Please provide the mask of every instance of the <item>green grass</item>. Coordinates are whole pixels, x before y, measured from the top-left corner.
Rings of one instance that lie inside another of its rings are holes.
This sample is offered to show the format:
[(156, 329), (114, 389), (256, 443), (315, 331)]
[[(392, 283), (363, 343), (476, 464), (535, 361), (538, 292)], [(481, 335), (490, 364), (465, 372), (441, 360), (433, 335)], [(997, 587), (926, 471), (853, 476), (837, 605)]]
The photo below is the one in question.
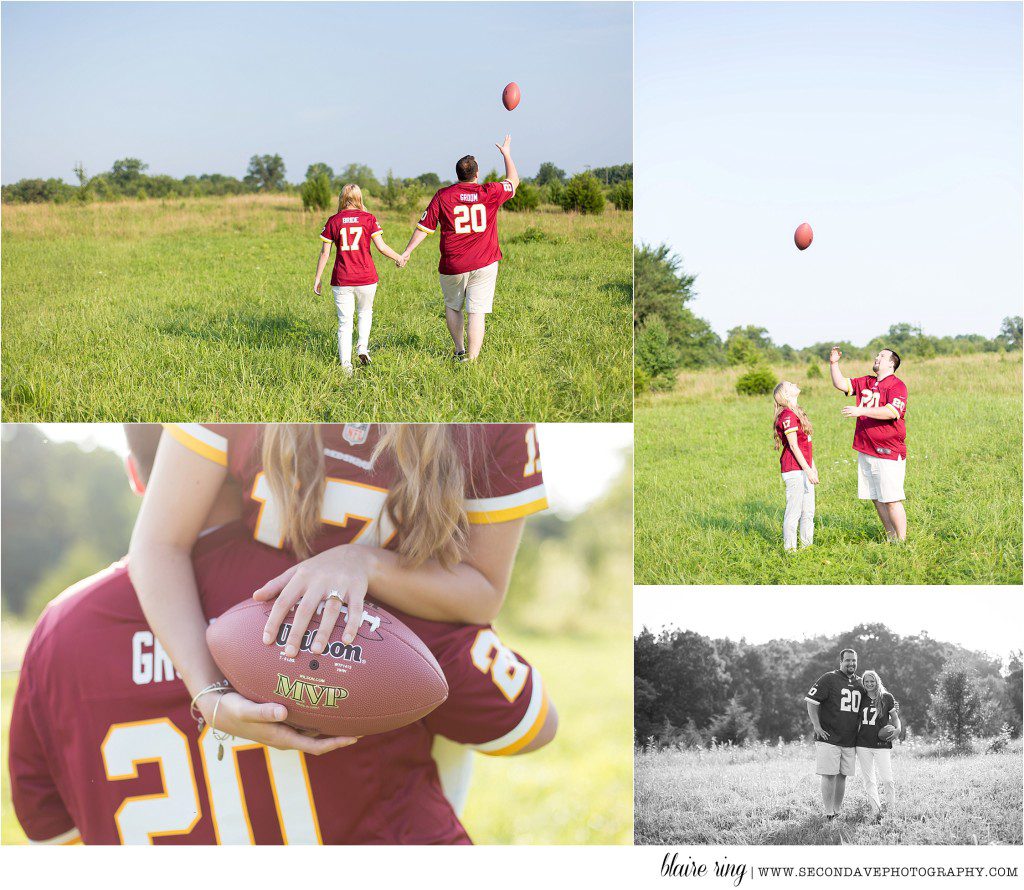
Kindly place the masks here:
[(505, 642), (523, 653), (542, 674), (559, 715), (559, 733), (549, 746), (531, 754), (514, 757), (478, 757), (463, 823), (476, 843), (509, 844), (629, 844), (632, 838), (632, 766), (630, 759), (632, 736), (632, 653), (628, 625), (613, 634), (554, 638), (502, 636)]
[[(404, 271), (376, 254), (381, 280), (374, 307), (373, 365), (347, 380), (338, 365), (335, 310), (329, 286), (319, 298), (311, 289), (324, 215), (303, 213), (296, 197), (239, 197), (86, 205), (4, 205), (2, 222), (2, 401), (5, 421), (452, 421), (629, 421), (632, 413), (631, 242), (632, 214), (610, 209), (601, 217), (582, 217), (548, 209), (525, 214), (502, 213), (499, 232), (504, 257), (481, 360), (471, 366), (453, 364), (437, 275), (437, 237), (422, 244)], [(389, 245), (403, 250), (418, 216), (414, 212), (379, 212)]]
[[(814, 454), (821, 481), (816, 492), (815, 547), (789, 556), (782, 549), (783, 490), (771, 430), (773, 407), (771, 396), (737, 396), (734, 388), (740, 369), (681, 374), (674, 392), (640, 399), (636, 411), (636, 517), (635, 584), (707, 583), (712, 584), (1020, 584), (1022, 580), (1022, 384), (1020, 352), (906, 362), (899, 372), (909, 387), (907, 490), (908, 542), (904, 547), (887, 544), (872, 504), (857, 500), (856, 453), (851, 449), (854, 421), (840, 416), (840, 409), (852, 402), (833, 389), (827, 377), (808, 380), (805, 366), (774, 369), (780, 379), (791, 379), (803, 389), (801, 399), (814, 425)], [(855, 362), (842, 368), (850, 376), (871, 370)]]
[[(463, 824), (476, 844), (630, 844), (632, 837), (631, 695), (632, 649), (628, 626), (620, 632), (554, 638), (503, 633), (503, 640), (523, 653), (540, 672), (559, 715), (559, 730), (554, 742), (537, 752), (513, 757), (477, 757)], [(26, 841), (12, 809), (7, 764), (3, 762), (0, 795), (0, 844), (22, 844)], [(11, 710), (17, 680), (15, 671), (5, 671), (2, 678), (2, 740), (6, 752)]]
[(892, 755), (898, 807), (878, 824), (868, 823), (869, 808), (859, 775), (847, 780), (843, 808), (836, 824), (825, 825), (812, 747), (801, 743), (733, 749), (668, 751), (637, 754), (635, 762), (635, 807), (636, 843), (664, 845), (829, 845), (850, 844), (951, 845), (1022, 844), (1022, 769), (1020, 740), (1001, 753), (954, 757), (937, 756), (927, 748), (896, 747)]

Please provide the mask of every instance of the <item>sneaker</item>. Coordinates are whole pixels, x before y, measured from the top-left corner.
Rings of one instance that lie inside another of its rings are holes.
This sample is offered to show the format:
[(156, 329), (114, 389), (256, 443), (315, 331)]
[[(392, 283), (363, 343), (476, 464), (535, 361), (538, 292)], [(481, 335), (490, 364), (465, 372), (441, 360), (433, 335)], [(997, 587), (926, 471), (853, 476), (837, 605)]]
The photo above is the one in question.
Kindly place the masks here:
[(368, 352), (359, 352), (357, 357), (359, 361), (363, 366), (367, 366), (371, 364), (371, 360), (369, 356)]
[(468, 360), (467, 354), (465, 350), (460, 351), (456, 351), (453, 356), (454, 361), (459, 362), (467, 362)]
[(353, 369), (351, 364), (345, 364), (341, 366), (343, 372), (346, 377), (353, 377)]

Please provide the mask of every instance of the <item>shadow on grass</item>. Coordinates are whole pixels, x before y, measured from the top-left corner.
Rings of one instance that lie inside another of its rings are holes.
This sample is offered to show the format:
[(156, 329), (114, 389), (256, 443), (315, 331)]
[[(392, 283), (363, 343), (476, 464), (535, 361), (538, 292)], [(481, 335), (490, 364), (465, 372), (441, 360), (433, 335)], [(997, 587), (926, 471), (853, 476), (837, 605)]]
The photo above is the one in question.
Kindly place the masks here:
[[(200, 317), (187, 309), (173, 318), (158, 325), (157, 329), (164, 335), (215, 342), (238, 342), (258, 347), (314, 346), (317, 353), (321, 351), (318, 340), (325, 340), (322, 330), (316, 328), (305, 320), (290, 315), (257, 313), (252, 311), (233, 312), (221, 317)], [(330, 353), (334, 351), (333, 338), (330, 338)]]
[(620, 302), (632, 304), (633, 296), (633, 289), (632, 282), (628, 280), (619, 280), (602, 284), (599, 289), (604, 292), (616, 294), (620, 297)]

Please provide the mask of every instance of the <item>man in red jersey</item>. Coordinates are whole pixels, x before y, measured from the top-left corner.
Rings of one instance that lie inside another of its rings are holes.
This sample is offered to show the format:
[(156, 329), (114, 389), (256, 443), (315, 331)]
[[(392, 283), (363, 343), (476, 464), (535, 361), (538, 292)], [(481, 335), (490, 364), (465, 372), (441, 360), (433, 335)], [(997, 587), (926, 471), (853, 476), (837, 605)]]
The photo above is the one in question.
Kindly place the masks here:
[(903, 502), (906, 459), (906, 415), (908, 396), (906, 384), (894, 375), (902, 360), (892, 349), (880, 349), (873, 362), (873, 375), (849, 379), (842, 375), (838, 364), (843, 352), (834, 346), (830, 353), (830, 374), (835, 388), (856, 399), (858, 404), (841, 409), (844, 416), (856, 418), (853, 449), (858, 452), (858, 493), (860, 499), (873, 501), (889, 541), (904, 542), (907, 534), (907, 518)]
[[(430, 645), (449, 681), (450, 698), (424, 721), (391, 733), (365, 737), (353, 746), (313, 757), (296, 750), (275, 750), (236, 737), (227, 743), (227, 756), (220, 760), (208, 726), (200, 732), (190, 715), (187, 691), (145, 621), (123, 561), (58, 596), (42, 615), (26, 653), (12, 717), (9, 751), (13, 804), (25, 832), (33, 841), (53, 843), (465, 843), (469, 840), (445, 794), (464, 797), (464, 759), (444, 757), (454, 775), (445, 782), (432, 755), (442, 736), (497, 756), (535, 750), (552, 739), (557, 720), (538, 674), (515, 653), (503, 646), (492, 628), (427, 622), (392, 610)], [(228, 489), (210, 515), (211, 528), (194, 547), (193, 559), (204, 612), (209, 620), (249, 596), (255, 587), (295, 562), (285, 551), (253, 541), (253, 526), (231, 520), (238, 515), (238, 491)], [(132, 477), (144, 484), (154, 449), (146, 446), (138, 427), (128, 433), (133, 445)]]
[[(500, 206), (514, 196), (520, 180), (510, 152), (510, 136), (506, 135), (503, 145), (497, 145), (505, 163), (505, 178), (500, 182), (478, 183), (479, 168), (476, 159), (468, 154), (456, 163), (457, 183), (436, 191), (402, 255), (406, 260), (420, 243), (440, 225), (440, 282), (445, 301), (447, 325), (454, 343), (456, 361), (476, 360), (481, 349), (484, 336), (486, 314), (492, 311), (499, 262), (502, 257), (498, 242), (497, 217)], [(465, 312), (468, 314), (468, 356), (464, 344)]]

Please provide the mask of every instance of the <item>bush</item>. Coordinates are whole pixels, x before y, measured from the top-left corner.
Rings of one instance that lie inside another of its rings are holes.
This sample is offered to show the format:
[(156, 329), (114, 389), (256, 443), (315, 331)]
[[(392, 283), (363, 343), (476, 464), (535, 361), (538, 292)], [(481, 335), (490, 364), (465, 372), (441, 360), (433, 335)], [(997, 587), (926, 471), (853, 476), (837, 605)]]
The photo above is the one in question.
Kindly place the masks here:
[(579, 212), (583, 214), (599, 215), (604, 212), (605, 198), (600, 182), (591, 173), (585, 173), (574, 176), (565, 187), (560, 202), (563, 209), (567, 212)]
[(612, 204), (619, 210), (633, 210), (633, 188), (631, 179), (619, 183), (610, 190), (609, 197)]
[(672, 344), (668, 330), (663, 319), (656, 314), (648, 317), (636, 331), (635, 338), (635, 363), (651, 378), (658, 378), (670, 374), (678, 365), (678, 352)]
[(304, 210), (316, 210), (325, 211), (329, 209), (333, 197), (330, 178), (326, 172), (320, 172), (304, 182), (301, 189), (301, 197)]
[(540, 193), (542, 202), (561, 207), (563, 201), (565, 189), (564, 184), (556, 180), (548, 183), (540, 187)]
[(816, 378), (822, 378), (822, 372), (819, 363), (813, 360), (808, 364), (807, 375), (807, 379)]
[(713, 718), (708, 726), (708, 732), (716, 741), (737, 744), (757, 741), (758, 737), (757, 729), (752, 715), (733, 698), (726, 706), (725, 712)]
[(738, 379), (736, 386), (737, 393), (743, 395), (768, 395), (772, 393), (777, 383), (776, 377), (769, 368), (762, 367), (752, 367)]
[(943, 739), (947, 740), (956, 753), (969, 753), (972, 749), (971, 739), (979, 732), (983, 718), (982, 700), (975, 672), (961, 659), (954, 658), (946, 662), (937, 680), (929, 712), (929, 716)]
[(540, 193), (537, 187), (525, 182), (521, 182), (513, 197), (504, 204), (503, 208), (513, 212), (518, 212), (534, 210), (540, 205)]

